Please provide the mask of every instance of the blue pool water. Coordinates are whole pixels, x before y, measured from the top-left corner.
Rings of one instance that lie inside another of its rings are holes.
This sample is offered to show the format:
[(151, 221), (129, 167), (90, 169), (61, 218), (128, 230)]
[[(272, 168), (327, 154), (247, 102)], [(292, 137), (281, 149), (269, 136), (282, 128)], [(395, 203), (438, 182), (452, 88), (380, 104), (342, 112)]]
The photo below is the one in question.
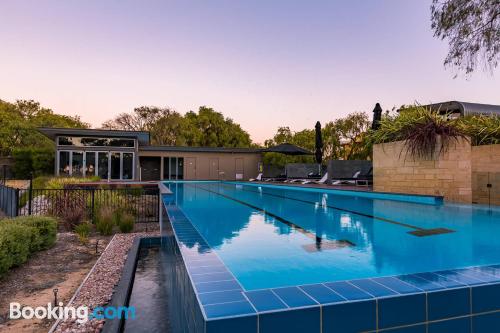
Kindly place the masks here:
[[(420, 203), (345, 195), (345, 192), (318, 190), (304, 190), (294, 187), (216, 182), (166, 182), (173, 194), (168, 200), (176, 204), (244, 288), (251, 290), (364, 278), (434, 271), (500, 263), (500, 209), (469, 205)], [(449, 232), (421, 237), (408, 232), (425, 232), (440, 228)], [(197, 243), (189, 244), (192, 251), (205, 251)]]

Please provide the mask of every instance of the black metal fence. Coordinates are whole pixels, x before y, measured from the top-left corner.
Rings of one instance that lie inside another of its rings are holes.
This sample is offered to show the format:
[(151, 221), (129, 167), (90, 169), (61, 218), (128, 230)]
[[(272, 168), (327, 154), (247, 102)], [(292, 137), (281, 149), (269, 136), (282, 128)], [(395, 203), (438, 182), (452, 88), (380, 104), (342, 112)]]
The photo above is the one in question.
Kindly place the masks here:
[(6, 193), (0, 199), (0, 208), (7, 216), (44, 215), (49, 215), (57, 217), (63, 220), (81, 219), (95, 222), (101, 210), (106, 207), (127, 212), (135, 216), (137, 223), (154, 222), (159, 222), (159, 189), (155, 187), (137, 187), (115, 188), (89, 187), (77, 187), (62, 189), (32, 189), (20, 190), (0, 185), (1, 194)]
[(11, 217), (17, 216), (18, 208), (19, 196), (20, 190), (15, 188), (10, 187), (0, 184), (0, 209), (6, 216)]

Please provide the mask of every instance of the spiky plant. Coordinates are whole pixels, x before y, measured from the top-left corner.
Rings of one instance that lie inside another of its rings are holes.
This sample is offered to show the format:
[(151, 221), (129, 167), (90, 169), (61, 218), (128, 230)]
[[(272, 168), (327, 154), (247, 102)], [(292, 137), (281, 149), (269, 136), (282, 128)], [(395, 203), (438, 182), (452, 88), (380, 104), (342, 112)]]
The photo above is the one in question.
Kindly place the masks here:
[(500, 116), (488, 115), (477, 115), (473, 116), (468, 116), (460, 119), (458, 122), (459, 127), (469, 136), (471, 137), (472, 145), (477, 145), (500, 144)]
[(432, 111), (419, 105), (404, 108), (397, 116), (388, 116), (382, 119), (380, 128), (372, 134), (374, 143), (381, 143), (397, 141), (404, 141), (407, 154), (415, 158), (425, 159), (433, 157), (436, 151), (441, 154), (447, 151), (451, 143), (456, 142), (460, 139), (467, 138), (466, 134), (458, 124), (457, 121)]

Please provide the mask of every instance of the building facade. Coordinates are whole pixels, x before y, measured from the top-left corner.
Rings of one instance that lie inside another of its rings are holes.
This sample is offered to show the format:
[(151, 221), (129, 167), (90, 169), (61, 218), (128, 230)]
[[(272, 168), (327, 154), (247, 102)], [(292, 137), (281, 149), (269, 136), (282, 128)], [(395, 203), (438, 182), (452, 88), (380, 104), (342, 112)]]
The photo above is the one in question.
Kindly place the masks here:
[(246, 148), (198, 147), (154, 146), (150, 144), (149, 132), (81, 129), (40, 128), (40, 132), (54, 141), (56, 153), (55, 162), (55, 175), (60, 176), (83, 177), (98, 176), (103, 180), (116, 181), (134, 181), (177, 180), (242, 180), (256, 177), (261, 167), (262, 158), (260, 149)]

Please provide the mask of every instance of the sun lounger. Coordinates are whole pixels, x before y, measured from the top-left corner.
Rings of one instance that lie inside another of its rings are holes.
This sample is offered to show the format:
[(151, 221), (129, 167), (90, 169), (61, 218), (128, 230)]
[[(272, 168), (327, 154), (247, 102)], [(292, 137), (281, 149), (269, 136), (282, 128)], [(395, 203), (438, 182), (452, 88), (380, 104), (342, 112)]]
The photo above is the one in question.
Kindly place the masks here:
[(304, 184), (325, 184), (328, 178), (328, 173), (325, 173), (321, 179), (317, 180), (305, 180), (301, 183)]
[(362, 174), (359, 170), (355, 172), (351, 178), (341, 179), (336, 179), (332, 180), (332, 185), (348, 185), (365, 186), (369, 186), (369, 185), (372, 181), (373, 176), (372, 173), (372, 168), (370, 168), (370, 169), (366, 174)]
[(257, 177), (255, 179), (253, 178), (249, 179), (249, 181), (261, 181), (262, 179), (262, 175), (264, 174), (260, 173), (259, 173)]

